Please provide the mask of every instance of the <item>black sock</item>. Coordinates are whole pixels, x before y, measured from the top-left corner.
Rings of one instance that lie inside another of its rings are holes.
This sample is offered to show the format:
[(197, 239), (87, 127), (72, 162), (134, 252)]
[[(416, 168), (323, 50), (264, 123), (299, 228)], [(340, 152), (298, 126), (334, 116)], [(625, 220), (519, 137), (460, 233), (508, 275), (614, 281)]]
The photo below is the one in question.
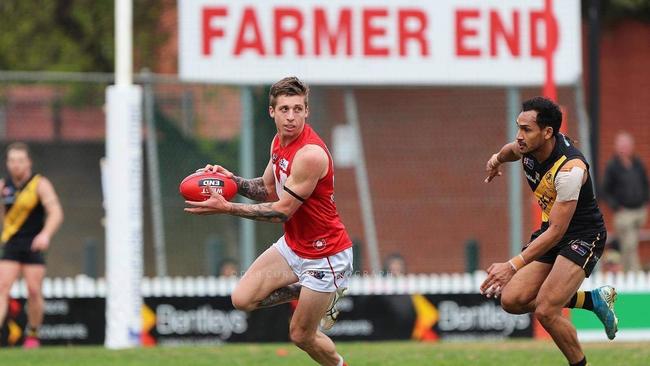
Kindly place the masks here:
[(576, 363), (570, 364), (570, 366), (588, 366), (586, 358), (586, 355), (582, 360)]
[(570, 308), (581, 308), (587, 310), (593, 310), (593, 301), (591, 295), (591, 291), (579, 291), (574, 295), (569, 302), (565, 307)]

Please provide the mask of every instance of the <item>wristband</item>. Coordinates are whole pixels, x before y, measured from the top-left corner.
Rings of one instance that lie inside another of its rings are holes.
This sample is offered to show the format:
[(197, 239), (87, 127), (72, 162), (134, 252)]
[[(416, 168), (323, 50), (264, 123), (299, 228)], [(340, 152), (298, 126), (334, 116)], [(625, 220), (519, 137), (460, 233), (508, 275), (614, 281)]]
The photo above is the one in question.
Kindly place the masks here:
[(516, 272), (527, 264), (524, 258), (520, 253), (519, 255), (514, 257), (508, 261), (508, 262)]

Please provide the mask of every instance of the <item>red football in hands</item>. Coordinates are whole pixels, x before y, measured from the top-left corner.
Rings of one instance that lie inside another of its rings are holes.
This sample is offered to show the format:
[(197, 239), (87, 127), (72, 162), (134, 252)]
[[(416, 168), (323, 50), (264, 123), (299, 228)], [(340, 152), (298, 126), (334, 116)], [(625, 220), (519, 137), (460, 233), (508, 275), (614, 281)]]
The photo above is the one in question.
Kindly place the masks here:
[(237, 193), (237, 186), (234, 180), (220, 173), (196, 172), (183, 179), (179, 186), (179, 192), (186, 200), (193, 201), (204, 201), (211, 197), (210, 186), (219, 194), (222, 195), (225, 199), (230, 201)]

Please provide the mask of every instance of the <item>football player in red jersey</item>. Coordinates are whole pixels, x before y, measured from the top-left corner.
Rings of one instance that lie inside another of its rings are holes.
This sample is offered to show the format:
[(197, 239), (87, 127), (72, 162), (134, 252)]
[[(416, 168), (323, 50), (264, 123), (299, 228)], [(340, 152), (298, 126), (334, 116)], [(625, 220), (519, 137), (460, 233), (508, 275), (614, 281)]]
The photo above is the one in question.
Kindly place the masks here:
[(187, 202), (186, 211), (195, 214), (228, 214), (260, 221), (283, 223), (285, 233), (279, 240), (258, 257), (245, 273), (232, 294), (232, 303), (238, 309), (247, 311), (300, 299), (290, 322), (290, 339), (321, 365), (342, 366), (344, 362), (331, 339), (319, 329), (319, 324), (325, 329), (331, 328), (338, 315), (335, 302), (343, 295), (352, 271), (352, 244), (340, 219), (334, 201), (333, 160), (325, 144), (306, 121), (309, 114), (308, 102), (309, 88), (296, 77), (287, 77), (274, 84), (270, 91), (269, 115), (274, 119), (277, 131), (271, 145), (270, 158), (262, 177), (247, 179), (236, 176), (223, 167), (209, 164), (203, 169), (213, 172), (220, 172), (234, 179), (238, 187), (238, 193), (261, 203), (255, 204), (232, 203), (215, 193), (208, 200), (201, 202)]

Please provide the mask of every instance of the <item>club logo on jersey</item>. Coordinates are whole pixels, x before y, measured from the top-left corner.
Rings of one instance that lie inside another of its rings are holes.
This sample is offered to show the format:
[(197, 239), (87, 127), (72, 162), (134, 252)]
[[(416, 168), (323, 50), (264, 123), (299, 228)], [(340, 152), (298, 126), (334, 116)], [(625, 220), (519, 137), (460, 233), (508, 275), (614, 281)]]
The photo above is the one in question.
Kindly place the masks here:
[(11, 187), (5, 186), (3, 190), (2, 191), (2, 197), (4, 201), (5, 204), (13, 204), (15, 201), (16, 195), (15, 197), (14, 191)]
[(325, 272), (323, 271), (313, 270), (309, 270), (305, 273), (319, 280), (322, 280), (325, 276)]
[(273, 153), (272, 156), (272, 162), (274, 165), (277, 161), (278, 157), (277, 153)]
[(282, 158), (279, 163), (279, 165), (280, 169), (286, 172), (288, 168), (289, 163), (287, 159)]
[(8, 196), (13, 194), (13, 189), (11, 187), (5, 186), (2, 191), (2, 195), (4, 196)]
[(527, 179), (536, 184), (537, 183), (539, 182), (540, 178), (540, 174), (537, 172), (535, 172), (535, 176), (534, 178), (527, 172), (525, 172), (525, 175)]
[(552, 172), (548, 172), (545, 176), (545, 181), (546, 179), (547, 183), (551, 183), (553, 179), (553, 175)]
[(534, 167), (534, 160), (530, 158), (526, 157), (524, 157), (523, 160), (523, 164), (530, 169), (533, 169)]
[(326, 243), (325, 239), (318, 239), (313, 242), (313, 247), (317, 250), (322, 250), (326, 247)]

